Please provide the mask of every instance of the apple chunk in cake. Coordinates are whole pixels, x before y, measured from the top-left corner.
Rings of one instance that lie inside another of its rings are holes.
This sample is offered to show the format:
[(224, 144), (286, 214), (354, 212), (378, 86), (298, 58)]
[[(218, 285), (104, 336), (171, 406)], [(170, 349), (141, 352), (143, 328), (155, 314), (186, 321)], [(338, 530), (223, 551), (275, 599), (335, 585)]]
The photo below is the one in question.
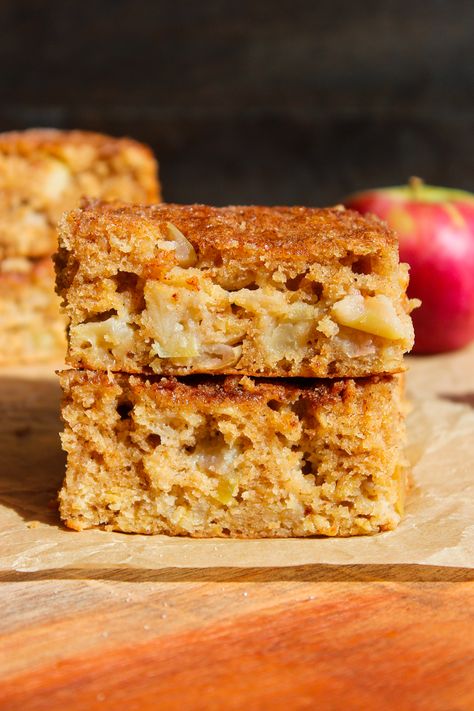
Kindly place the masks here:
[(397, 239), (377, 218), (365, 218), (341, 208), (327, 209), (157, 205), (148, 208), (88, 201), (61, 220), (56, 282), (70, 321), (68, 363), (75, 367), (131, 372), (181, 375), (211, 372), (273, 376), (338, 377), (402, 371), (402, 355), (413, 346), (413, 330), (409, 314), (412, 305), (406, 297), (407, 265), (399, 265)]
[(62, 413), (65, 425), (62, 442), (67, 454), (66, 478), (60, 495), (60, 513), (67, 526), (78, 530), (95, 527), (128, 532), (202, 536), (278, 537), (319, 535), (338, 536), (373, 533), (395, 528), (402, 514), (405, 479), (403, 454), (404, 424), (401, 376), (376, 376), (367, 379), (282, 381), (254, 380), (246, 376), (188, 378), (183, 381), (165, 377), (68, 370), (59, 374), (63, 390)]

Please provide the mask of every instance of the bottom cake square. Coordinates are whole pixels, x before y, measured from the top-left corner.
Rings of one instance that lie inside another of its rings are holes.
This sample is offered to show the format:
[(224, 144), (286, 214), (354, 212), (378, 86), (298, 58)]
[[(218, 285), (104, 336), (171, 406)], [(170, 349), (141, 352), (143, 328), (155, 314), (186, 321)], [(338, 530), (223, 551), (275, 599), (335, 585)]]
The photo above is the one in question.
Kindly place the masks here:
[(67, 526), (78, 530), (95, 527), (126, 532), (157, 533), (202, 537), (223, 536), (239, 537), (342, 536), (373, 533), (395, 528), (401, 519), (406, 477), (403, 449), (405, 432), (402, 376), (380, 376), (357, 380), (316, 381), (256, 380), (241, 376), (176, 379), (90, 371), (67, 370), (60, 373), (63, 395), (62, 413), (65, 425), (62, 442), (67, 454), (67, 473), (59, 496), (61, 516)]

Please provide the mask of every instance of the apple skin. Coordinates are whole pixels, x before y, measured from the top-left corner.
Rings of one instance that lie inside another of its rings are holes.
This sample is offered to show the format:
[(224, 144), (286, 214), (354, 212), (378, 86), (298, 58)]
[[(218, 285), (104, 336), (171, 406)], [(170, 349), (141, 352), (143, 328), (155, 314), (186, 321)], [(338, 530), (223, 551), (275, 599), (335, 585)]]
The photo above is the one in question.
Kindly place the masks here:
[(474, 195), (467, 192), (424, 185), (419, 179), (413, 179), (408, 186), (372, 190), (352, 195), (344, 201), (345, 206), (363, 213), (372, 213), (383, 219), (398, 233), (400, 242), (400, 259), (410, 265), (409, 298), (420, 298), (423, 304), (412, 313), (415, 332), (414, 352), (428, 354), (454, 350), (465, 346), (474, 339)]

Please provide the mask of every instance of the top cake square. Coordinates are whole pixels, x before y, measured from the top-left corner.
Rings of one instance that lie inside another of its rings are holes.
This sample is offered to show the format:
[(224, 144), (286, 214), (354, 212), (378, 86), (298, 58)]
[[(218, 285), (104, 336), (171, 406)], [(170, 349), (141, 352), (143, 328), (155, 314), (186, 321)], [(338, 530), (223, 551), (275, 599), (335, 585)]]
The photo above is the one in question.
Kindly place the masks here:
[(278, 377), (354, 377), (403, 371), (403, 354), (413, 346), (413, 330), (409, 313), (413, 304), (406, 297), (408, 266), (399, 263), (397, 237), (376, 217), (364, 217), (340, 207), (321, 209), (294, 207), (216, 207), (163, 204), (149, 207), (84, 201), (81, 208), (68, 213), (60, 223), (60, 245), (56, 260), (58, 290), (70, 320), (68, 363), (76, 368), (176, 375), (213, 372)]
[(81, 197), (85, 195), (106, 200), (116, 199), (147, 203), (160, 201), (156, 162), (150, 149), (134, 140), (81, 131), (63, 131), (51, 129), (32, 129), (27, 131), (0, 133), (0, 259), (11, 257), (43, 257), (51, 254), (57, 249), (56, 223), (62, 213), (77, 206)]

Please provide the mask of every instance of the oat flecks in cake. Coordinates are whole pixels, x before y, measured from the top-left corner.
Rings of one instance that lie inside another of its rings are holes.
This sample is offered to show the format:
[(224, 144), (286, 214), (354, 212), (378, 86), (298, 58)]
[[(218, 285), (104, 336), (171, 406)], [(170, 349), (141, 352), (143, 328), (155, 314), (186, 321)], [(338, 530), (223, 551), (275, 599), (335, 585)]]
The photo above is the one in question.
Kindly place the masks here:
[(395, 528), (402, 514), (405, 478), (403, 453), (404, 431), (401, 376), (339, 381), (256, 381), (246, 377), (177, 379), (70, 370), (62, 372), (64, 433), (63, 446), (68, 454), (67, 474), (60, 496), (62, 518), (68, 526), (79, 530), (94, 527), (129, 532), (199, 536), (271, 537), (369, 534)]
[(399, 264), (397, 239), (383, 222), (339, 208), (330, 209), (246, 207), (215, 208), (199, 205), (161, 205), (145, 207), (85, 201), (81, 209), (73, 210), (60, 224), (60, 249), (57, 257), (58, 289), (71, 323), (68, 364), (74, 367), (142, 373), (185, 375), (195, 373), (219, 373), (283, 377), (359, 377), (377, 373), (395, 373), (403, 370), (403, 354), (413, 347), (413, 331), (409, 313), (412, 306), (406, 296), (408, 267)]

